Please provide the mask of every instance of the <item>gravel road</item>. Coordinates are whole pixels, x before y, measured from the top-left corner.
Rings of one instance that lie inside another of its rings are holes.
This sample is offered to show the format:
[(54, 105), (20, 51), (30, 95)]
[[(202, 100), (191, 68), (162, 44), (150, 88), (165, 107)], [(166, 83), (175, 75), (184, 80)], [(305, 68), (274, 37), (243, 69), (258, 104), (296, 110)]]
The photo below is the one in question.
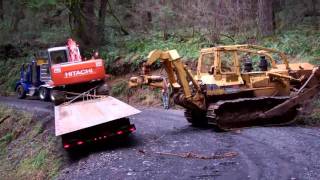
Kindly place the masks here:
[[(114, 143), (110, 142), (97, 149), (86, 152), (75, 158), (69, 158), (57, 179), (64, 179), (186, 179), (265, 179), (269, 180), (288, 179), (320, 179), (320, 128), (314, 127), (291, 126), (283, 127), (254, 127), (228, 132), (218, 132), (210, 128), (201, 128), (191, 127), (184, 118), (182, 110), (165, 110), (153, 108), (140, 108), (143, 112), (130, 118), (138, 130), (125, 141), (120, 143)], [(34, 101), (20, 101), (0, 97), (0, 103), (7, 104), (26, 109), (31, 108), (52, 111), (52, 107), (49, 103)]]

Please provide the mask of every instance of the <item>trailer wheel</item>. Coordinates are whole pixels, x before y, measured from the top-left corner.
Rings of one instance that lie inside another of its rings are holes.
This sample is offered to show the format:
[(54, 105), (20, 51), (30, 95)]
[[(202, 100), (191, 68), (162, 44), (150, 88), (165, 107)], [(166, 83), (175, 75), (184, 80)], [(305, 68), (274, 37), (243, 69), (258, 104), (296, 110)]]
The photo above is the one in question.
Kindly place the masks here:
[(20, 84), (16, 89), (17, 97), (20, 99), (24, 99), (26, 96), (26, 92), (23, 86)]
[(40, 100), (47, 101), (51, 100), (50, 99), (49, 96), (50, 92), (49, 89), (48, 89), (44, 87), (40, 87), (39, 92), (39, 96)]

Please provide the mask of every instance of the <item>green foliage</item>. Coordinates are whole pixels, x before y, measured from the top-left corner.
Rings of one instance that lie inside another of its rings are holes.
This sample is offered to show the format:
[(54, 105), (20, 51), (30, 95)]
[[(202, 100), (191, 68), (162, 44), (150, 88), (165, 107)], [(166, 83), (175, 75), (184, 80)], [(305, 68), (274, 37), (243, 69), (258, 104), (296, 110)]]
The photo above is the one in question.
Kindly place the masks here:
[(128, 52), (137, 52), (143, 56), (145, 58), (146, 58), (149, 52), (155, 49), (164, 50), (168, 50), (175, 49), (186, 59), (194, 59), (198, 57), (199, 52), (200, 48), (208, 44), (206, 43), (208, 42), (203, 42), (200, 36), (199, 37), (187, 38), (182, 40), (181, 38), (177, 37), (169, 37), (169, 39), (168, 40), (164, 40), (160, 34), (156, 34), (153, 36), (151, 36), (147, 38), (140, 37), (137, 38), (127, 39), (126, 43), (126, 47)]
[(12, 132), (8, 133), (4, 136), (0, 138), (0, 144), (3, 144), (1, 143), (6, 144), (7, 144), (11, 142), (13, 138), (13, 134), (11, 133)]
[(0, 179), (6, 179), (8, 176), (12, 179), (50, 179), (56, 176), (61, 166), (62, 160), (60, 152), (60, 146), (56, 146), (60, 143), (55, 136), (48, 131), (43, 129), (43, 122), (33, 120), (32, 115), (26, 112), (16, 110), (4, 106), (0, 106), (0, 119), (7, 117), (1, 124), (0, 129)]
[(10, 132), (4, 135), (4, 136), (0, 138), (0, 156), (7, 153), (7, 149), (6, 148), (7, 144), (9, 144), (13, 139), (13, 134)]
[(4, 60), (0, 60), (0, 87), (1, 91), (0, 95), (8, 95), (8, 93), (13, 92), (14, 92), (15, 85), (18, 80), (19, 80), (20, 74), (20, 69), (22, 64), (28, 62), (28, 59), (30, 58), (27, 58), (23, 57), (25, 58), (10, 59)]
[(115, 96), (119, 96), (119, 95), (123, 94), (123, 95), (128, 93), (129, 91), (128, 86), (128, 82), (124, 80), (122, 81), (120, 81), (116, 83), (114, 83), (111, 89), (111, 94)]
[(26, 170), (35, 170), (40, 168), (44, 165), (46, 161), (46, 157), (48, 156), (48, 152), (45, 150), (41, 150), (36, 154), (35, 155), (35, 156), (28, 158), (23, 161), (21, 165), (21, 168), (24, 168)]
[(59, 2), (56, 0), (25, 0), (25, 3), (27, 6), (28, 7), (35, 10), (38, 10), (44, 7), (51, 6), (53, 6), (57, 4)]
[(303, 125), (312, 126), (319, 126), (320, 124), (320, 100), (318, 95), (317, 98), (316, 96), (312, 102), (310, 102), (303, 107), (306, 112), (304, 112), (302, 116), (298, 116), (297, 118), (297, 122), (303, 124)]
[(313, 60), (318, 59), (320, 58), (320, 49), (319, 51), (320, 43), (320, 32), (310, 29), (298, 29), (296, 30), (286, 31), (279, 34), (273, 37), (266, 38), (261, 41), (263, 45), (269, 47), (277, 49), (283, 51), (288, 54), (292, 56), (296, 56), (299, 58), (307, 58), (305, 59), (311, 61), (314, 63), (318, 64), (320, 63)]
[[(68, 27), (57, 28), (53, 27), (49, 29), (44, 31), (40, 32), (39, 36), (38, 41), (44, 44), (49, 44), (57, 42), (66, 42), (67, 40), (70, 36), (70, 32), (68, 28)], [(62, 43), (61, 45), (63, 45)]]
[[(118, 57), (123, 57), (129, 62), (136, 66), (141, 64), (141, 61), (146, 60), (149, 52), (156, 49), (162, 50), (166, 50), (177, 49), (180, 55), (185, 59), (195, 59), (198, 57), (199, 51), (201, 48), (210, 46), (210, 42), (201, 34), (197, 34), (193, 37), (184, 37), (176, 34), (174, 35), (170, 35), (168, 39), (164, 41), (163, 36), (159, 31), (150, 35), (144, 36), (137, 34), (131, 34), (130, 36), (122, 37), (118, 36), (115, 41), (113, 36), (112, 41), (106, 46), (100, 49), (100, 53), (102, 57), (106, 60), (106, 65), (112, 65)], [(139, 57), (132, 60), (132, 57), (137, 57), (135, 56), (139, 55)]]

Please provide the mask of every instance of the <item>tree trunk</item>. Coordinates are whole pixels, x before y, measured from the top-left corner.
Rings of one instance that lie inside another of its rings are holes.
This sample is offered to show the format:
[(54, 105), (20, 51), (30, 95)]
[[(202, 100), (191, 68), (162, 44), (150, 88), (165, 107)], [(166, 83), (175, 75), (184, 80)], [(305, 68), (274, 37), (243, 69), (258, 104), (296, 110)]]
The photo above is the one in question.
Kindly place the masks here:
[(109, 0), (105, 1), (107, 2), (109, 8), (109, 12), (110, 14), (116, 21), (120, 27), (120, 31), (125, 35), (129, 35), (129, 32), (125, 29), (120, 20), (116, 15), (113, 10), (113, 9)]
[(257, 18), (258, 24), (257, 22), (258, 26), (259, 34), (262, 36), (268, 36), (273, 34), (274, 32), (274, 22), (273, 4), (273, 0), (258, 0), (258, 20)]
[(94, 0), (81, 0), (80, 3), (75, 3), (70, 7), (69, 8), (71, 12), (72, 20), (73, 35), (77, 37), (82, 48), (89, 50), (90, 49), (91, 50), (97, 48), (99, 44), (98, 32), (97, 23), (97, 19), (94, 12), (95, 8), (94, 7)]
[(23, 10), (24, 8), (22, 7), (20, 7), (16, 10), (15, 15), (12, 20), (11, 30), (14, 32), (17, 32), (18, 30), (19, 22), (23, 19), (25, 18), (25, 14)]
[(317, 15), (318, 17), (319, 15), (319, 13), (317, 11), (317, 0), (312, 0), (312, 7), (313, 19), (312, 17), (313, 24), (316, 29), (319, 29), (319, 24)]
[(4, 15), (3, 4), (3, 0), (0, 0), (0, 20), (3, 20), (4, 19)]
[(100, 0), (99, 18), (98, 23), (98, 32), (99, 40), (99, 44), (102, 44), (105, 40), (104, 28), (105, 26), (105, 21), (107, 10), (107, 6), (108, 0)]

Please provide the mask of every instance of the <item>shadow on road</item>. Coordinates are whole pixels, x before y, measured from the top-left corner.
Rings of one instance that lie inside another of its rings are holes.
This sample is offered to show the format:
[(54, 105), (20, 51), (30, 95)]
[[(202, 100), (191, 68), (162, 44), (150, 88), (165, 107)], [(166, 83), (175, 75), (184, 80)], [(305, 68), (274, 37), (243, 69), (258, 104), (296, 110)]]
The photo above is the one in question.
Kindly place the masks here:
[(134, 135), (131, 135), (127, 137), (119, 137), (97, 143), (92, 143), (88, 144), (85, 146), (76, 148), (69, 151), (66, 151), (66, 155), (69, 159), (71, 163), (76, 162), (92, 154), (94, 154), (102, 152), (109, 152), (114, 150), (125, 149), (126, 149), (137, 146), (137, 144), (139, 144), (138, 140), (136, 139)]

